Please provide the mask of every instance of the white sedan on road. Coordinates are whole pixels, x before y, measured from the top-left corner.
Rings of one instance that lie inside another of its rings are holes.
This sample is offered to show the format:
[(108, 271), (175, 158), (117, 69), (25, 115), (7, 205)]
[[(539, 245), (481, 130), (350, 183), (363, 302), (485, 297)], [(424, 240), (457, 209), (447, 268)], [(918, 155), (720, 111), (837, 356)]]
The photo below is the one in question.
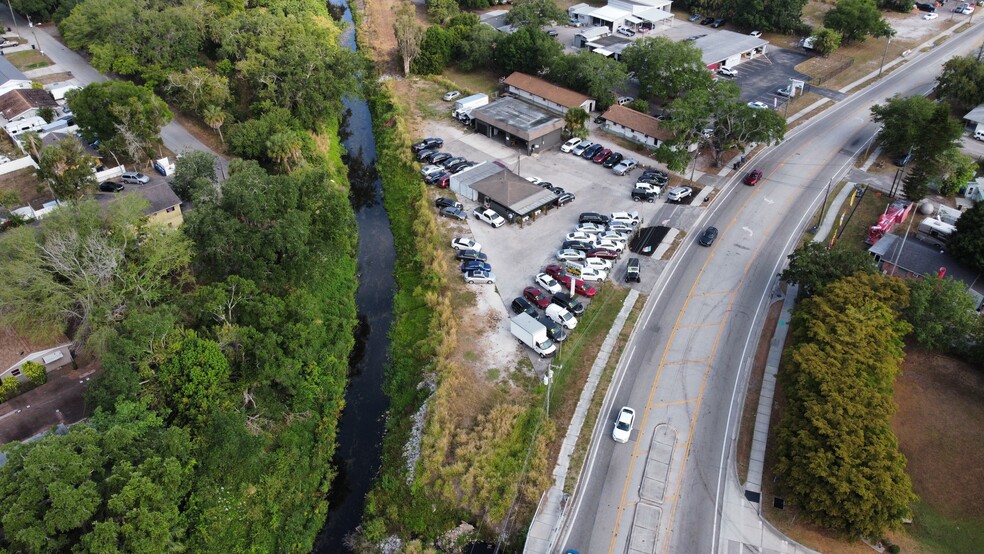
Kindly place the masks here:
[(476, 208), (473, 213), (475, 218), (485, 222), (495, 228), (500, 227), (505, 224), (505, 219), (493, 210), (489, 209)]
[(616, 420), (612, 435), (613, 440), (620, 443), (625, 443), (629, 440), (633, 427), (635, 413), (633, 409), (628, 407), (622, 407)]

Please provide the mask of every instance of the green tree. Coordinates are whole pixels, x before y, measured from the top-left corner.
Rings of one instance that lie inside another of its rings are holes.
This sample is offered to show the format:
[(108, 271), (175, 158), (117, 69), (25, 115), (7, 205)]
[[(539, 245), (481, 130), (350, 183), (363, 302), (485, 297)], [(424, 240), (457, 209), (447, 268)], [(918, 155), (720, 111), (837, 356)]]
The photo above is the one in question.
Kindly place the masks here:
[(500, 35), (495, 44), (494, 53), (494, 60), (497, 67), (506, 73), (518, 71), (537, 76), (552, 67), (554, 60), (563, 52), (563, 46), (543, 31), (533, 27), (526, 26), (521, 28), (512, 34)]
[(913, 202), (918, 202), (927, 196), (929, 192), (929, 184), (931, 177), (927, 164), (915, 164), (903, 178), (902, 183), (903, 193), (907, 199)]
[(570, 136), (576, 136), (582, 138), (587, 138), (588, 131), (585, 125), (589, 115), (583, 108), (574, 108), (568, 109), (564, 116), (565, 126), (565, 133)]
[(205, 108), (202, 113), (203, 121), (212, 129), (219, 133), (220, 137), (220, 141), (224, 144), (224, 137), (222, 133), (221, 128), (224, 124), (228, 115), (224, 110), (214, 105), (210, 105)]
[(21, 365), (21, 370), (31, 383), (38, 385), (44, 384), (47, 382), (48, 376), (46, 368), (43, 364), (37, 362), (29, 361)]
[(821, 26), (814, 30), (811, 36), (813, 39), (813, 49), (819, 54), (824, 57), (828, 56), (838, 49), (842, 41), (842, 35), (836, 30)]
[(11, 0), (11, 8), (24, 15), (30, 17), (35, 23), (39, 23), (48, 21), (52, 18), (52, 14), (59, 4), (58, 0)]
[(971, 208), (963, 213), (956, 223), (956, 231), (947, 243), (949, 254), (962, 263), (978, 271), (984, 271), (984, 202), (978, 202)]
[(285, 173), (289, 173), (296, 167), (304, 161), (302, 152), (303, 143), (303, 139), (299, 131), (285, 131), (274, 135), (269, 138), (267, 142), (267, 153), (268, 157), (279, 164)]
[(212, 413), (227, 407), (230, 367), (218, 344), (213, 341), (200, 338), (192, 331), (185, 331), (180, 339), (173, 341), (168, 351), (162, 358), (156, 374), (156, 384), (160, 389), (156, 396), (159, 403), (159, 411), (172, 411), (175, 424), (197, 428), (203, 426)]
[(397, 41), (397, 51), (403, 64), (404, 75), (409, 75), (413, 61), (421, 53), (421, 43), (424, 39), (425, 29), (416, 21), (415, 10), (411, 2), (401, 2), (397, 9), (396, 19), (394, 23), (394, 31)]
[(85, 141), (92, 142), (97, 140), (107, 143), (116, 141), (121, 150), (147, 158), (152, 157), (161, 141), (160, 130), (174, 118), (165, 102), (149, 90), (126, 81), (104, 81), (90, 84), (79, 90), (70, 91), (66, 97)]
[(204, 67), (194, 67), (181, 72), (174, 72), (168, 75), (167, 82), (164, 88), (182, 110), (203, 116), (208, 108), (215, 107), (220, 109), (228, 104), (232, 98), (227, 77), (219, 75)]
[(553, 21), (562, 21), (567, 19), (567, 13), (559, 8), (553, 0), (515, 0), (505, 19), (508, 23), (515, 26), (528, 26), (539, 29)]
[(789, 262), (787, 269), (782, 272), (781, 278), (791, 284), (799, 284), (800, 296), (807, 297), (822, 293), (827, 286), (845, 277), (859, 273), (873, 274), (877, 269), (872, 259), (867, 253), (850, 249), (842, 248), (827, 249), (825, 244), (811, 241), (798, 248), (788, 256)]
[(37, 171), (38, 177), (48, 182), (51, 189), (57, 198), (65, 200), (79, 200), (94, 191), (96, 186), (95, 172), (96, 162), (95, 158), (87, 154), (81, 142), (76, 137), (68, 137), (55, 144), (45, 147), (41, 152), (39, 167)]
[(937, 159), (936, 169), (938, 176), (938, 190), (943, 196), (952, 197), (976, 177), (977, 163), (973, 158), (954, 148), (942, 152)]
[(791, 33), (801, 31), (804, 26), (802, 22), (802, 9), (807, 4), (806, 0), (773, 1), (767, 0), (745, 0), (740, 3), (736, 2), (731, 2), (726, 5), (726, 11), (715, 10), (716, 13), (730, 13), (731, 18), (738, 27), (745, 29), (752, 29), (767, 32)]
[(874, 0), (838, 0), (834, 8), (828, 11), (824, 16), (824, 26), (834, 30), (840, 32), (845, 43), (862, 42), (869, 36), (882, 37), (892, 36), (893, 31), (890, 25), (882, 18), (881, 13)]
[(4, 402), (18, 395), (22, 389), (19, 381), (15, 377), (7, 376), (0, 379), (0, 402)]
[(903, 313), (912, 327), (912, 335), (925, 349), (946, 353), (951, 351), (956, 347), (966, 344), (973, 331), (978, 319), (973, 298), (968, 294), (966, 284), (951, 278), (941, 279), (928, 275), (923, 278), (907, 280), (910, 301)]
[(701, 51), (690, 42), (675, 42), (666, 37), (658, 36), (644, 38), (633, 43), (623, 51), (623, 58), (628, 69), (636, 73), (640, 83), (640, 96), (647, 99), (662, 99), (671, 100), (689, 90), (709, 87), (712, 79), (704, 64)]
[(420, 45), (420, 53), (415, 57), (411, 66), (411, 71), (416, 74), (425, 75), (442, 73), (447, 65), (451, 61), (451, 57), (454, 46), (454, 36), (447, 30), (440, 26), (435, 25), (428, 28)]
[(454, 0), (427, 0), (426, 4), (428, 16), (431, 22), (438, 25), (446, 25), (450, 19), (461, 13), (458, 3)]
[(615, 97), (611, 90), (626, 82), (627, 72), (625, 65), (613, 59), (582, 50), (573, 55), (562, 54), (555, 59), (548, 75), (552, 81), (559, 83), (563, 86), (583, 93), (595, 99), (597, 109), (601, 111), (605, 110), (615, 102)]
[(47, 123), (51, 123), (54, 119), (55, 113), (54, 109), (49, 106), (44, 106), (37, 109), (37, 115), (43, 119)]
[(477, 25), (471, 28), (459, 44), (457, 50), (458, 65), (462, 70), (469, 71), (480, 69), (491, 68), (494, 61), (494, 55), (497, 43), (503, 36), (501, 32), (487, 25)]
[(908, 303), (906, 285), (899, 279), (857, 274), (828, 284), (821, 293), (803, 302), (793, 316), (794, 345), (788, 350), (780, 377), (788, 401), (777, 432), (777, 470), (783, 489), (812, 521), (848, 538), (881, 536), (887, 528), (897, 528), (910, 513), (909, 505), (916, 499), (904, 467), (906, 463), (891, 427), (891, 417), (896, 408), (892, 398), (892, 387), (903, 356), (903, 337), (911, 328), (899, 317), (898, 310)]
[(984, 101), (984, 64), (975, 56), (952, 57), (944, 63), (943, 70), (937, 78), (935, 90), (939, 98), (946, 100), (958, 114), (964, 114)]
[(43, 141), (39, 134), (35, 131), (27, 131), (20, 136), (20, 141), (27, 149), (30, 154), (36, 161), (40, 160), (40, 153), (43, 146)]
[(893, 155), (901, 155), (910, 151), (921, 139), (922, 132), (932, 116), (937, 104), (923, 95), (914, 95), (906, 97), (895, 95), (887, 100), (885, 104), (874, 105), (871, 109), (873, 121), (881, 125), (877, 138), (878, 143), (884, 150)]
[(184, 201), (194, 201), (199, 198), (210, 198), (214, 196), (217, 183), (215, 167), (216, 157), (211, 153), (200, 151), (190, 151), (177, 158), (174, 175), (171, 181), (171, 186), (175, 193)]

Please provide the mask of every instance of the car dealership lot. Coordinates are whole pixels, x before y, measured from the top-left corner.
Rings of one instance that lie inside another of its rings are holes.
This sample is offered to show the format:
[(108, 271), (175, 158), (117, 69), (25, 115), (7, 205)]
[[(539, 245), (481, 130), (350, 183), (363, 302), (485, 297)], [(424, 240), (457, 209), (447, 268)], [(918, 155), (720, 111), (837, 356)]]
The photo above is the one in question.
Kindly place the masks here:
[[(506, 306), (526, 288), (533, 284), (533, 277), (549, 263), (559, 263), (555, 257), (567, 233), (574, 231), (580, 213), (592, 211), (608, 214), (621, 211), (637, 211), (643, 220), (642, 226), (664, 225), (685, 230), (693, 225), (702, 208), (696, 201), (693, 205), (666, 203), (664, 197), (652, 204), (632, 201), (630, 194), (640, 170), (636, 169), (629, 176), (620, 177), (598, 164), (559, 150), (559, 146), (532, 157), (521, 155), (521, 151), (451, 123), (433, 122), (428, 129), (429, 135), (445, 138), (444, 150), (474, 161), (498, 161), (525, 177), (537, 177), (576, 195), (574, 203), (552, 211), (524, 225), (510, 224), (496, 229), (470, 216), (465, 231), (463, 223), (452, 223), (443, 217), (441, 223), (450, 226), (453, 236), (469, 236), (481, 243), (497, 279), (496, 287)], [(612, 279), (620, 286), (630, 286), (624, 281), (626, 260), (631, 257), (641, 258), (641, 282), (630, 285), (643, 292), (649, 292), (666, 262), (626, 251), (616, 262), (608, 281), (594, 286), (611, 286)], [(590, 138), (611, 147), (615, 145), (604, 134), (596, 133)], [(476, 204), (465, 199), (460, 199), (469, 215)], [(447, 196), (452, 192), (442, 189), (435, 192), (435, 196)]]

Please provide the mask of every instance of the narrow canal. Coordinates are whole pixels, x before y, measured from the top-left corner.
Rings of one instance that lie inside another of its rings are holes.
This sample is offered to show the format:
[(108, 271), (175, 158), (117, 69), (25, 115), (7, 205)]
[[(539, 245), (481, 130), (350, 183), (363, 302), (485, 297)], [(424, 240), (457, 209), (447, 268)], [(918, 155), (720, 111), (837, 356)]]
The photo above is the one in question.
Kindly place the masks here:
[[(388, 335), (392, 319), (394, 284), (393, 274), (395, 251), (387, 214), (382, 203), (381, 183), (375, 166), (376, 152), (370, 110), (363, 100), (345, 99), (346, 115), (341, 131), (343, 144), (349, 155), (345, 158), (351, 189), (350, 200), (356, 215), (359, 240), (358, 259), (359, 285), (356, 298), (359, 320), (357, 343), (351, 359), (345, 409), (339, 423), (335, 463), (339, 472), (331, 486), (327, 521), (315, 544), (314, 552), (327, 554), (345, 551), (344, 538), (360, 524), (365, 498), (380, 467), (381, 445), (388, 400), (382, 389), (389, 344)], [(356, 49), (352, 13), (344, 0), (331, 0), (332, 6), (350, 26), (342, 38), (343, 44), (352, 50)]]

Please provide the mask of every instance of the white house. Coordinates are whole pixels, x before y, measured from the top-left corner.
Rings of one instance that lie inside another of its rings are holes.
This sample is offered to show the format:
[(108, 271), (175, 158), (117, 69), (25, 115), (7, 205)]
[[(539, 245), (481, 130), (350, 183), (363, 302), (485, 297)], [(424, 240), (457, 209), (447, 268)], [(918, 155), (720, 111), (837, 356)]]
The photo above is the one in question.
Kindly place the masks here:
[(31, 88), (31, 81), (19, 70), (8, 61), (4, 57), (0, 56), (0, 95), (4, 94), (12, 90), (19, 89), (24, 89)]
[(605, 120), (604, 127), (607, 131), (623, 136), (628, 139), (648, 146), (657, 147), (664, 141), (672, 137), (671, 133), (661, 127), (659, 120), (654, 117), (623, 106), (613, 105), (601, 117)]
[(595, 100), (583, 94), (560, 87), (538, 78), (518, 72), (514, 72), (508, 77), (503, 82), (508, 92), (533, 104), (541, 106), (563, 115), (571, 108), (579, 107), (588, 112), (594, 111)]

